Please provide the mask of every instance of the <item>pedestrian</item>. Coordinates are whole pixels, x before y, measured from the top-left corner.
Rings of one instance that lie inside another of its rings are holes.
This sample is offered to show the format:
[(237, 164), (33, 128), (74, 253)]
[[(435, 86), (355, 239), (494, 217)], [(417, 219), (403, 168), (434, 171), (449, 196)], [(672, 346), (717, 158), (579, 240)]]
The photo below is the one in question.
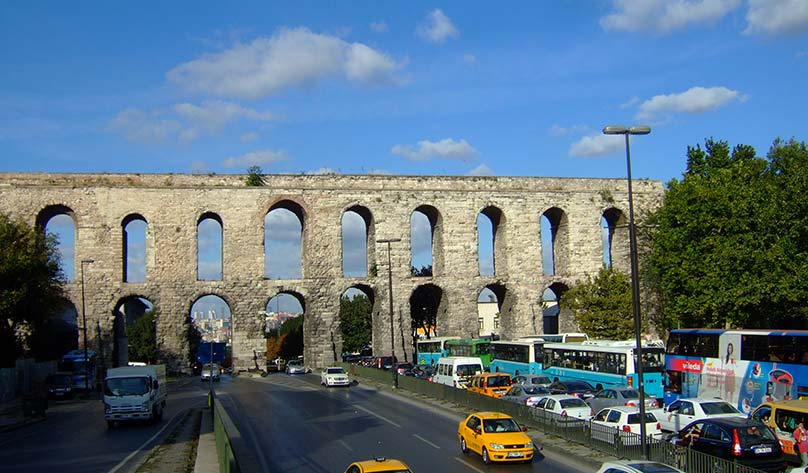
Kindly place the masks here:
[(808, 467), (808, 431), (804, 426), (803, 422), (799, 422), (793, 434), (795, 442), (795, 448), (799, 453), (801, 461), (801, 467), (804, 468)]

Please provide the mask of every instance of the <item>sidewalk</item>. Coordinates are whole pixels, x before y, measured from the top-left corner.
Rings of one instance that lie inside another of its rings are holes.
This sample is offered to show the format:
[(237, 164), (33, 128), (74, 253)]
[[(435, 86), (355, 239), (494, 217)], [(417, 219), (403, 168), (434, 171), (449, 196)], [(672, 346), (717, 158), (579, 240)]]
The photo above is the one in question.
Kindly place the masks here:
[(16, 398), (12, 400), (0, 403), (0, 432), (6, 432), (18, 429), (26, 425), (44, 421), (47, 415), (47, 410), (44, 415), (24, 416), (24, 401), (20, 398)]

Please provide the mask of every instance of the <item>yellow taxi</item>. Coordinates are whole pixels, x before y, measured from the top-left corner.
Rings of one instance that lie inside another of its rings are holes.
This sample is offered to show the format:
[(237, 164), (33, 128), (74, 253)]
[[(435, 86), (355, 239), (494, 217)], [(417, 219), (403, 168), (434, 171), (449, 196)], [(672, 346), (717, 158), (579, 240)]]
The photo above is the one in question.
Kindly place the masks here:
[(481, 373), (473, 376), (467, 386), (467, 390), (491, 397), (500, 398), (510, 389), (512, 382), (510, 374), (506, 373)]
[(482, 456), (483, 462), (487, 464), (494, 462), (532, 462), (534, 454), (534, 446), (531, 439), (524, 433), (526, 429), (519, 426), (514, 419), (506, 414), (498, 412), (479, 412), (471, 414), (458, 424), (458, 434), (461, 450), (464, 454), (472, 451)]
[(361, 461), (352, 463), (345, 471), (345, 473), (377, 473), (381, 472), (386, 473), (412, 473), (412, 470), (402, 461), (394, 459), (389, 459), (381, 457), (378, 457), (371, 460)]

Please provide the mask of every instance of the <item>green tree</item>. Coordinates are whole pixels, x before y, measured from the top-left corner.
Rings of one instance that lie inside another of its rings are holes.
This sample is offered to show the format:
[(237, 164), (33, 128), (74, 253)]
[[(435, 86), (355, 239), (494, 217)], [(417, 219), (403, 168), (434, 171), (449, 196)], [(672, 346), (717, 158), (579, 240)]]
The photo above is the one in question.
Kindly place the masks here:
[(47, 236), (24, 223), (13, 219), (5, 214), (0, 213), (0, 366), (5, 367), (13, 366), (18, 357), (24, 355), (32, 338), (36, 338), (37, 332), (48, 330), (49, 322), (64, 305), (64, 286), (65, 280), (59, 266), (59, 255), (56, 238), (51, 235)]
[(126, 330), (129, 347), (129, 356), (130, 360), (151, 363), (156, 362), (156, 337), (155, 322), (156, 322), (154, 310), (150, 310), (141, 316), (130, 326)]
[(583, 332), (595, 339), (611, 339), (622, 340), (631, 339), (635, 334), (633, 317), (631, 287), (629, 276), (611, 268), (602, 268), (594, 278), (587, 276), (586, 281), (576, 285), (566, 292), (559, 302), (561, 309), (571, 312), (575, 321)]
[(808, 206), (805, 196), (808, 186), (808, 154), (805, 143), (775, 141), (766, 159), (758, 157), (751, 146), (739, 145), (732, 149), (726, 141), (706, 140), (704, 150), (699, 146), (687, 148), (687, 170), (681, 180), (673, 179), (668, 183), (663, 204), (647, 221), (654, 229), (648, 261), (650, 285), (657, 288), (659, 308), (665, 327), (743, 327), (806, 327), (808, 319), (804, 302), (808, 296)]
[(279, 334), (282, 339), (282, 344), (280, 352), (282, 358), (287, 360), (295, 358), (303, 354), (303, 328), (304, 318), (302, 315), (285, 321), (279, 329)]
[(188, 318), (186, 325), (186, 339), (189, 347), (188, 360), (192, 367), (196, 362), (196, 358), (199, 346), (202, 340), (202, 334), (198, 327), (191, 318)]
[(246, 186), (265, 186), (265, 179), (262, 168), (256, 165), (251, 166), (247, 169)]
[(424, 266), (417, 270), (414, 266), (411, 266), (411, 272), (412, 276), (419, 277), (429, 277), (433, 276), (432, 265)]
[(339, 314), (340, 328), (343, 344), (343, 351), (352, 352), (358, 352), (364, 347), (370, 345), (372, 340), (372, 306), (368, 297), (364, 295), (357, 295), (352, 298), (343, 296), (340, 300), (340, 310)]

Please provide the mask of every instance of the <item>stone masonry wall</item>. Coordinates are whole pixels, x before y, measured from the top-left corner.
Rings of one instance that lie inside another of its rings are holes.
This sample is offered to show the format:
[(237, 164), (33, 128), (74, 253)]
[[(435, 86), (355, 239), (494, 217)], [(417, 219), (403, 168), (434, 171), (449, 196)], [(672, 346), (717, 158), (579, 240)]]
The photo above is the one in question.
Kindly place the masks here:
[[(541, 310), (536, 304), (544, 290), (556, 282), (568, 287), (602, 267), (601, 215), (613, 207), (628, 217), (626, 179), (348, 175), (267, 175), (265, 187), (245, 187), (243, 175), (44, 174), (0, 174), (0, 201), (3, 211), (34, 225), (45, 209), (62, 205), (71, 211), (76, 228), (76, 282), (68, 285), (68, 296), (76, 307), (81, 305), (80, 260), (93, 259), (95, 263), (85, 266), (85, 292), (90, 344), (99, 334), (109, 350), (115, 309), (121, 299), (131, 296), (144, 297), (153, 303), (157, 316), (158, 347), (165, 361), (175, 370), (187, 370), (187, 349), (182, 332), (194, 302), (203, 295), (216, 294), (227, 302), (232, 314), (234, 364), (239, 370), (254, 366), (254, 356), (262, 366), (265, 352), (263, 311), (269, 299), (281, 292), (296, 294), (305, 306), (304, 339), (306, 364), (313, 368), (329, 365), (341, 350), (338, 319), (340, 294), (357, 284), (369, 287), (373, 294), (373, 343), (375, 353), (391, 352), (388, 284), (387, 245), (376, 243), (377, 239), (402, 238), (391, 246), (397, 355), (413, 346), (409, 337), (409, 298), (415, 289), (429, 283), (444, 291), (438, 317), (439, 334), (467, 336), (478, 332), (476, 300), (486, 285), (499, 288), (501, 336), (505, 339), (542, 332)], [(274, 203), (292, 201), (303, 207), (303, 278), (273, 281), (264, 278), (263, 218)], [(377, 265), (378, 275), (359, 278), (342, 276), (341, 219), (344, 212), (357, 204), (370, 210), (368, 261)], [(433, 206), (441, 214), (436, 240), (441, 263), (432, 277), (412, 277), (409, 227), (412, 212), (421, 205)], [(223, 222), (223, 281), (197, 281), (196, 230), (201, 214), (216, 213)], [(123, 220), (134, 213), (147, 220), (147, 282), (123, 283)], [(477, 214), (492, 206), (502, 213), (495, 239), (496, 276), (480, 276), (478, 268)], [(565, 217), (563, 242), (556, 245), (556, 275), (543, 275), (539, 218), (550, 208), (562, 209)], [(633, 187), (636, 216), (660, 205), (663, 189), (659, 181), (636, 180)], [(614, 266), (628, 273), (627, 232), (617, 227), (612, 256)], [(569, 317), (561, 313), (560, 331), (572, 331), (576, 329)]]

